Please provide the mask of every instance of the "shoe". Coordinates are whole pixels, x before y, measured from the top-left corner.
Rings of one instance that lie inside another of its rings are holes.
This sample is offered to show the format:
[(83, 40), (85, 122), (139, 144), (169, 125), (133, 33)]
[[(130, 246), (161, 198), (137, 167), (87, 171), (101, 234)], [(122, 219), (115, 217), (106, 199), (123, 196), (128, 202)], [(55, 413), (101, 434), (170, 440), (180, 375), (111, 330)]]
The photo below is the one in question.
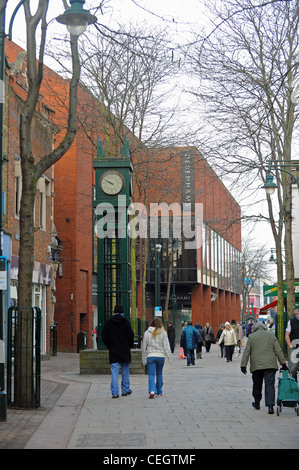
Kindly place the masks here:
[(156, 396), (162, 397), (163, 396), (162, 392), (161, 394), (159, 394)]
[(119, 398), (119, 395), (114, 396), (113, 394), (112, 397), (113, 399), (118, 398)]
[(256, 410), (260, 410), (260, 404), (253, 402), (252, 401), (252, 405)]
[(127, 396), (131, 394), (132, 394), (132, 390), (127, 391), (129, 392), (123, 393), (122, 392), (122, 396)]
[(155, 395), (156, 394), (152, 391), (151, 393), (150, 391), (149, 398), (149, 399), (153, 399)]
[(274, 409), (272, 405), (270, 406), (268, 406), (268, 414), (274, 414)]

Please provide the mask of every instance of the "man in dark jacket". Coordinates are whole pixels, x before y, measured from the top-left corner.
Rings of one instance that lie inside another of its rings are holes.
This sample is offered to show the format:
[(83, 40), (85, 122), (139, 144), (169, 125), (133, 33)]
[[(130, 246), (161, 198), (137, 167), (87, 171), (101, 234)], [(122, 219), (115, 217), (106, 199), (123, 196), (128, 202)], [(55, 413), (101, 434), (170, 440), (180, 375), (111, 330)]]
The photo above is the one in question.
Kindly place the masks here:
[(111, 373), (111, 386), (112, 398), (119, 398), (119, 392), (118, 381), (120, 366), (121, 368), (122, 380), (121, 382), (122, 396), (126, 396), (131, 394), (129, 374), (129, 364), (131, 361), (131, 348), (133, 347), (134, 339), (134, 333), (130, 323), (124, 316), (122, 305), (116, 305), (114, 309), (114, 314), (104, 325), (101, 336), (104, 343), (109, 350), (109, 358)]
[(274, 413), (273, 407), (275, 403), (275, 374), (278, 368), (278, 361), (282, 365), (282, 369), (287, 370), (286, 361), (277, 339), (271, 332), (267, 331), (266, 326), (258, 322), (254, 326), (252, 332), (248, 338), (241, 362), (241, 370), (245, 375), (248, 361), (250, 358), (250, 371), (252, 374), (253, 387), (252, 394), (255, 400), (252, 404), (254, 408), (260, 410), (260, 403), (262, 396), (262, 390), (263, 380), (265, 383), (265, 404), (269, 408), (269, 415)]

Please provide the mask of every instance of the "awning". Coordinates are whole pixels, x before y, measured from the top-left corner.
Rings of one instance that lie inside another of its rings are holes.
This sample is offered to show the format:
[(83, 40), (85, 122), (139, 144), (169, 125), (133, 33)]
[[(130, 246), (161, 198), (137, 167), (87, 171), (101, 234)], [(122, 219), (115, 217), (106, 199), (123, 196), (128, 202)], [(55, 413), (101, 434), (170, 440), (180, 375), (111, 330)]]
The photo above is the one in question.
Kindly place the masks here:
[(277, 306), (278, 302), (278, 300), (276, 300), (266, 305), (260, 309), (260, 313), (266, 312), (268, 310)]

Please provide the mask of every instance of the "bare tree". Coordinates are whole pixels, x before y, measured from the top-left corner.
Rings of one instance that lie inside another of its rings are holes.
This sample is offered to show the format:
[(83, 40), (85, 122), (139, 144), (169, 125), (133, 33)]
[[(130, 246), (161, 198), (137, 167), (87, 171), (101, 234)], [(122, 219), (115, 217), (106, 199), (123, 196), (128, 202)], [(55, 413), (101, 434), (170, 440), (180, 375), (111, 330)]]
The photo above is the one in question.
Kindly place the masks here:
[(278, 184), (277, 198), (278, 214), (275, 213), (275, 205), (267, 195), (269, 218), (277, 252), (278, 312), (283, 314), (283, 289), (282, 246), (284, 242), (286, 261), (286, 273), (288, 313), (293, 311), (295, 299), (294, 290), (294, 274), (292, 244), (292, 183), (291, 176), (282, 170), (286, 164), (291, 163), (292, 153), (292, 144), (297, 134), (295, 124), (298, 120), (298, 110), (291, 98), (298, 69), (298, 24), (299, 18), (298, 1), (257, 3), (250, 0), (232, 0), (234, 1), (210, 2), (209, 7), (215, 18), (213, 33), (197, 39), (189, 52), (193, 76), (197, 83), (192, 92), (202, 107), (210, 137), (204, 152), (214, 167), (234, 180), (243, 194), (250, 183), (255, 192), (261, 181), (265, 182), (270, 162)]
[[(20, 211), (20, 241), (18, 287), (18, 307), (30, 309), (32, 305), (32, 279), (34, 256), (34, 206), (37, 182), (44, 172), (65, 154), (74, 140), (77, 126), (76, 122), (77, 90), (80, 74), (80, 64), (77, 43), (77, 36), (71, 36), (70, 42), (72, 69), (72, 76), (70, 82), (68, 118), (68, 124), (64, 138), (58, 147), (50, 153), (42, 157), (34, 155), (31, 143), (32, 124), (39, 97), (40, 88), (43, 80), (43, 69), (47, 27), (46, 16), (49, 4), (49, 0), (39, 0), (35, 13), (31, 13), (33, 6), (30, 0), (25, 0), (23, 4), (24, 8), (27, 33), (27, 66), (28, 88), (26, 99), (21, 112), (19, 133), (20, 141), (20, 154), (22, 174), (22, 191)], [(25, 406), (31, 406), (32, 390), (32, 380), (26, 380), (32, 373), (32, 354), (29, 346), (32, 342), (32, 323), (30, 319), (23, 321), (21, 327), (17, 332), (17, 341), (21, 341), (22, 347), (20, 355), (16, 357), (16, 375), (20, 381), (15, 388), (16, 392), (15, 403)]]

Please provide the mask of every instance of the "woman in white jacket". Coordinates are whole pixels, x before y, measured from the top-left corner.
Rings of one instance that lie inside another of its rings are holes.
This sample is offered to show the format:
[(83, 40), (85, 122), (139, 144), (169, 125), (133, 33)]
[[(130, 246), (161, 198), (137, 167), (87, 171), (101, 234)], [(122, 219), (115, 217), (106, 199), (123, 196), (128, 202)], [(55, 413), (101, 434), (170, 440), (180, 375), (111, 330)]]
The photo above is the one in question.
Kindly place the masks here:
[(231, 326), (229, 322), (225, 322), (225, 327), (219, 339), (219, 343), (220, 345), (223, 340), (224, 342), (225, 352), (226, 358), (226, 362), (231, 362), (232, 360), (235, 345), (237, 344), (237, 340), (234, 329)]
[(142, 354), (143, 364), (148, 366), (148, 378), (149, 398), (154, 398), (155, 393), (159, 396), (163, 395), (162, 389), (163, 383), (163, 374), (162, 374), (166, 356), (168, 357), (168, 361), (172, 362), (170, 347), (168, 337), (161, 320), (162, 319), (155, 317), (147, 331), (145, 332), (142, 344)]

